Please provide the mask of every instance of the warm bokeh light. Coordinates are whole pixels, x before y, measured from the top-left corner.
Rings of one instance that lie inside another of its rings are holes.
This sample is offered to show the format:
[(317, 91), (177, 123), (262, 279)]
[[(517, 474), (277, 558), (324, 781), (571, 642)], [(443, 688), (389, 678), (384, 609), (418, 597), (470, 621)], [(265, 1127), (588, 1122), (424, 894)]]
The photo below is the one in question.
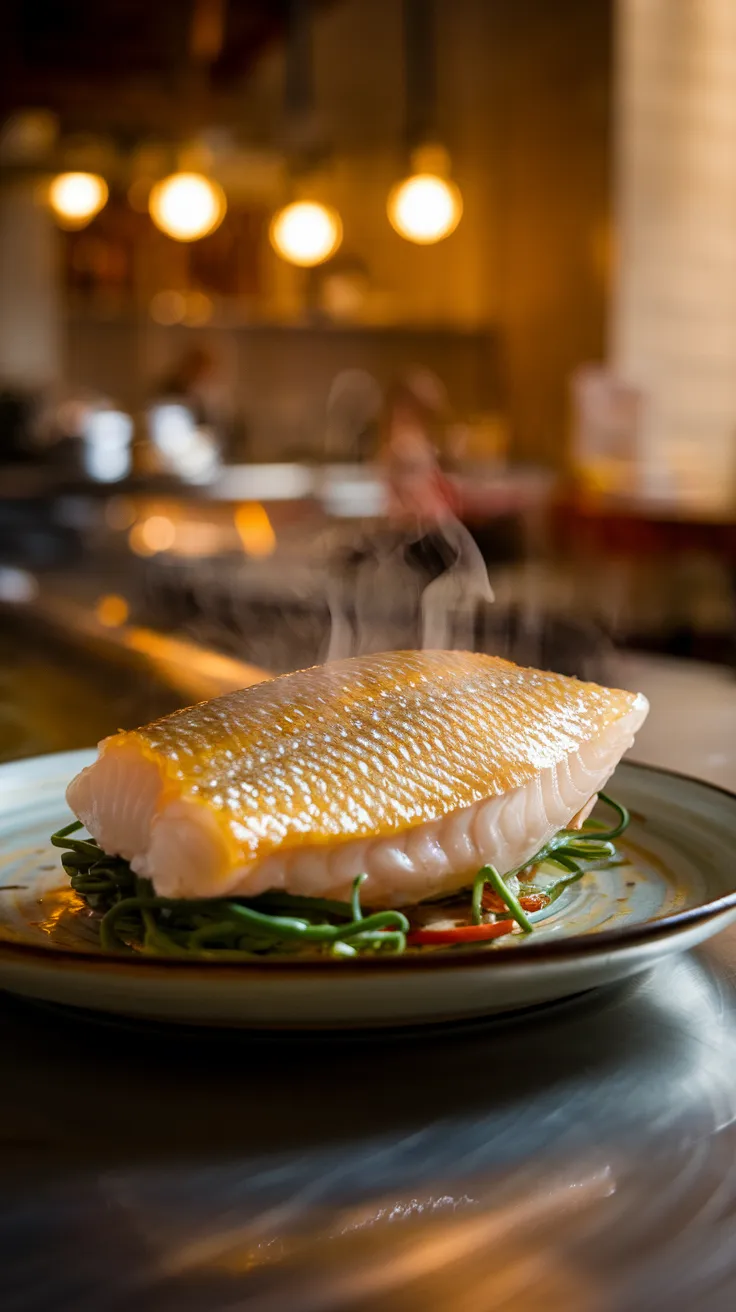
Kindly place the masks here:
[(245, 552), (252, 557), (265, 557), (272, 554), (276, 546), (276, 537), (265, 508), (258, 501), (241, 504), (235, 515), (235, 526)]
[(99, 623), (107, 627), (118, 627), (124, 624), (130, 615), (129, 606), (124, 597), (114, 594), (108, 594), (99, 599), (95, 608), (95, 614)]
[(157, 227), (168, 236), (182, 242), (197, 240), (213, 232), (223, 220), (227, 207), (225, 195), (220, 185), (201, 174), (193, 173), (177, 173), (164, 178), (152, 188), (149, 200), (150, 214)]
[(128, 543), (130, 548), (133, 553), (139, 556), (151, 556), (156, 552), (148, 546), (143, 529), (142, 523), (135, 523), (131, 528), (128, 537)]
[(184, 520), (178, 522), (176, 528), (176, 538), (172, 550), (177, 556), (199, 559), (216, 556), (232, 547), (232, 534), (230, 526), (206, 521)]
[(49, 191), (49, 202), (55, 216), (60, 225), (68, 229), (79, 229), (85, 226), (102, 210), (108, 199), (108, 186), (104, 179), (96, 174), (80, 172), (61, 173), (52, 181)]
[(393, 188), (388, 198), (388, 216), (393, 227), (402, 237), (419, 244), (430, 244), (440, 241), (454, 231), (462, 216), (462, 199), (458, 188), (450, 181), (438, 176), (424, 173), (415, 175), (404, 180)]
[(161, 674), (170, 686), (179, 690), (190, 702), (202, 700), (268, 680), (271, 676), (258, 668), (180, 638), (139, 627), (129, 627), (122, 636), (127, 649), (144, 654), (154, 671)]
[(176, 535), (175, 525), (171, 519), (162, 515), (152, 515), (132, 526), (128, 539), (131, 550), (136, 554), (142, 556), (149, 556), (168, 550), (173, 546)]
[(149, 306), (149, 313), (154, 322), (168, 326), (182, 322), (186, 312), (186, 300), (182, 293), (172, 289), (159, 291), (152, 297)]
[(338, 249), (342, 240), (342, 224), (337, 211), (320, 203), (311, 201), (299, 201), (286, 206), (275, 214), (270, 227), (270, 240), (277, 253), (285, 260), (301, 267), (312, 267), (325, 261)]

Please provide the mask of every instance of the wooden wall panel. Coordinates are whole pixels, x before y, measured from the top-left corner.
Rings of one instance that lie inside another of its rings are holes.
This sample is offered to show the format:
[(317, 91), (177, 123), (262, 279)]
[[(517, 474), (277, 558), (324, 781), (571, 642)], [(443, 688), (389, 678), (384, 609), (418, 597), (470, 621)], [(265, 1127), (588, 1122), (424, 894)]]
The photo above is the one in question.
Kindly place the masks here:
[(580, 363), (604, 358), (608, 287), (608, 240), (611, 204), (612, 7), (608, 0), (515, 0), (514, 4), (504, 1), (488, 5), (489, 41), (495, 56), (491, 73), (495, 98), (493, 110), (494, 140), (488, 164), (498, 172), (495, 226), (499, 283), (497, 321), (503, 357), (502, 366), (515, 449), (520, 457), (560, 466), (565, 463), (569, 374)]

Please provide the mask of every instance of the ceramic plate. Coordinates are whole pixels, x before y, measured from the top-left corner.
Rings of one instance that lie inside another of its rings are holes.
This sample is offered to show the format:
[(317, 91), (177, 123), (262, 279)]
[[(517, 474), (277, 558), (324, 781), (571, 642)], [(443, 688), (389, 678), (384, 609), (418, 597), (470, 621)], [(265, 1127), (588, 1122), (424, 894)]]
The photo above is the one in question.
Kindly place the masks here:
[(632, 824), (620, 846), (628, 860), (615, 868), (589, 873), (556, 901), (529, 938), (517, 936), (490, 944), (400, 957), (234, 965), (106, 955), (98, 947), (95, 921), (71, 892), (48, 835), (70, 819), (63, 799), (66, 782), (96, 755), (87, 751), (53, 755), (0, 766), (0, 987), (44, 1001), (147, 1019), (192, 1024), (279, 1028), (385, 1026), (436, 1022), (512, 1010), (553, 1000), (640, 972), (667, 954), (692, 947), (736, 919), (736, 795), (677, 774), (624, 762), (608, 789), (632, 810)]

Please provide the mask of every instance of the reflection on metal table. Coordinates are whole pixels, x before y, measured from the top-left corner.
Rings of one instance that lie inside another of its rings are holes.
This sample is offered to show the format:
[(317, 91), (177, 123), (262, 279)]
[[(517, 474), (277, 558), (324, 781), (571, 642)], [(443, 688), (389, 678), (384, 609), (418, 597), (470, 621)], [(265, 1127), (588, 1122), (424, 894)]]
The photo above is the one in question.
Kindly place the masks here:
[(245, 1306), (267, 1312), (320, 1312), (326, 1308), (532, 1309), (731, 1309), (736, 1291), (734, 1134), (736, 934), (730, 932), (706, 950), (658, 969), (633, 986), (595, 993), (541, 1012), (453, 1032), (363, 1039), (265, 1038), (158, 1033), (70, 1020), (6, 1000), (0, 1020), (7, 1061), (0, 1098), (5, 1129), (0, 1245), (3, 1259), (4, 1306), (14, 1309), (220, 1310)]

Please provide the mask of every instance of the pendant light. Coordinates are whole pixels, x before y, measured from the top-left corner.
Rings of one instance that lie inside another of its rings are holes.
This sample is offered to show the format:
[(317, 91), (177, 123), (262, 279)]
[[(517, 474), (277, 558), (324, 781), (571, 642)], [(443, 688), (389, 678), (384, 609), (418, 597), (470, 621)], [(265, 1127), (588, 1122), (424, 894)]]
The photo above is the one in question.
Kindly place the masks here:
[(227, 204), (224, 191), (217, 182), (200, 173), (192, 172), (176, 172), (156, 183), (151, 190), (149, 198), (149, 209), (152, 220), (160, 230), (173, 239), (183, 243), (198, 240), (217, 230), (225, 215)]
[(342, 224), (339, 215), (335, 209), (313, 200), (304, 200), (290, 203), (275, 214), (270, 224), (270, 240), (277, 253), (287, 261), (301, 267), (313, 267), (323, 262), (335, 253), (342, 241)]
[[(186, 170), (184, 157), (180, 157), (178, 170), (157, 182), (150, 190), (148, 205), (151, 218), (160, 231), (178, 242), (195, 242), (214, 232), (221, 225), (227, 210), (227, 201), (223, 189), (217, 181), (200, 171)], [(210, 70), (221, 51), (224, 39), (226, 10), (224, 0), (191, 0), (188, 56), (180, 72), (179, 98), (186, 132), (194, 134), (206, 119), (210, 90)]]
[(68, 230), (78, 230), (84, 228), (104, 207), (108, 198), (108, 186), (104, 178), (97, 174), (84, 172), (66, 172), (56, 176), (50, 184), (48, 197), (50, 206), (59, 225)]
[(436, 116), (436, 44), (434, 0), (404, 0), (404, 31), (406, 94), (406, 131), (412, 172), (390, 190), (387, 205), (388, 217), (395, 231), (407, 240), (423, 245), (433, 244), (450, 235), (461, 221), (463, 206), (461, 193), (451, 178), (449, 155), (438, 139)]
[(342, 224), (339, 212), (314, 197), (308, 180), (322, 152), (315, 116), (312, 49), (311, 0), (290, 0), (286, 62), (285, 105), (287, 128), (290, 138), (291, 170), (297, 177), (296, 189), (301, 194), (274, 214), (269, 229), (269, 236), (273, 248), (282, 259), (299, 267), (313, 267), (330, 258), (338, 249), (342, 240)]

